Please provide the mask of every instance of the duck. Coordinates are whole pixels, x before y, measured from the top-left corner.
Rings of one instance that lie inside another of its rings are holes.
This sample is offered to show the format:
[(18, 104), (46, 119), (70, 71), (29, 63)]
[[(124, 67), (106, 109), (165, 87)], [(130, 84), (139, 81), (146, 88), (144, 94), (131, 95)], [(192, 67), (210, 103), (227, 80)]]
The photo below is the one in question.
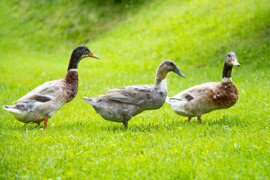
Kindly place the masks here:
[(75, 48), (72, 53), (70, 59), (66, 75), (63, 79), (46, 82), (29, 92), (24, 96), (14, 102), (15, 104), (7, 106), (3, 106), (4, 109), (11, 112), (18, 121), (25, 123), (36, 123), (40, 126), (40, 122), (44, 122), (44, 129), (47, 127), (48, 119), (52, 117), (54, 113), (58, 110), (65, 104), (73, 100), (78, 92), (78, 64), (83, 58), (90, 57), (98, 59), (100, 58), (90, 51), (88, 47), (82, 45)]
[(86, 102), (94, 107), (95, 111), (99, 114), (106, 120), (121, 123), (123, 123), (125, 129), (128, 129), (128, 122), (132, 117), (137, 115), (146, 110), (152, 110), (159, 109), (165, 102), (167, 94), (167, 86), (166, 77), (169, 72), (173, 72), (177, 74), (182, 77), (185, 77), (174, 62), (170, 60), (166, 60), (160, 64), (157, 70), (155, 81), (154, 85), (134, 85), (110, 90), (104, 94), (96, 98), (82, 97)]
[(171, 106), (172, 110), (177, 114), (185, 117), (189, 117), (184, 121), (190, 121), (193, 117), (197, 117), (197, 120), (201, 123), (202, 121), (201, 116), (212, 111), (222, 109), (226, 109), (232, 107), (237, 102), (238, 98), (238, 91), (232, 80), (231, 74), (233, 66), (240, 66), (234, 52), (229, 52), (225, 58), (222, 78), (222, 82), (210, 82), (199, 85), (194, 86), (179, 93), (172, 97), (167, 97), (166, 100)]

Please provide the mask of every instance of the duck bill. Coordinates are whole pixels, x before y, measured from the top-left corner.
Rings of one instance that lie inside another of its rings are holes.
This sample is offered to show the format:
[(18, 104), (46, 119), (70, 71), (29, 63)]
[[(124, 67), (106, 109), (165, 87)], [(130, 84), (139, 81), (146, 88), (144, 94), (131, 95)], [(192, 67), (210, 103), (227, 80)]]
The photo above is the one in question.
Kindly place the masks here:
[(180, 76), (185, 78), (185, 75), (178, 69), (173, 71), (174, 72)]
[(232, 65), (235, 66), (240, 66), (240, 65), (237, 60), (238, 59), (234, 59), (234, 61), (232, 61)]
[(101, 59), (99, 57), (94, 54), (95, 53), (90, 52), (88, 55), (88, 57), (96, 58), (97, 59)]

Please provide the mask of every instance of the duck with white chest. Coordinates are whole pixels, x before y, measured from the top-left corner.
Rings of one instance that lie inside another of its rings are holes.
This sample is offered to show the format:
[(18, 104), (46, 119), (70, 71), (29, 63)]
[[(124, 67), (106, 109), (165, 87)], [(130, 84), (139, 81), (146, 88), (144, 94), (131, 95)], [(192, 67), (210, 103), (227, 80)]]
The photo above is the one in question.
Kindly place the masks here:
[(169, 60), (166, 60), (160, 64), (157, 71), (154, 85), (138, 85), (128, 86), (121, 88), (111, 90), (97, 98), (90, 98), (84, 97), (83, 99), (88, 103), (93, 106), (97, 113), (101, 115), (105, 119), (109, 121), (119, 122), (123, 123), (126, 129), (128, 128), (128, 121), (134, 116), (146, 110), (152, 110), (159, 109), (165, 102), (167, 94), (167, 88), (166, 77), (169, 72), (174, 72), (180, 76), (185, 77), (180, 71), (174, 62)]
[(52, 115), (66, 103), (71, 101), (76, 95), (78, 91), (78, 65), (81, 60), (86, 57), (100, 58), (94, 54), (85, 46), (77, 46), (73, 51), (70, 58), (68, 69), (67, 73), (64, 79), (56, 80), (47, 82), (37, 87), (33, 90), (15, 102), (18, 104), (8, 106), (4, 106), (4, 109), (11, 112), (19, 121), (26, 123), (35, 123), (40, 124), (40, 122), (44, 121), (44, 128), (46, 128), (48, 120)]
[(179, 115), (184, 116), (189, 118), (185, 121), (190, 121), (192, 117), (197, 117), (198, 121), (201, 122), (201, 116), (212, 111), (220, 109), (226, 109), (231, 107), (237, 102), (238, 98), (238, 92), (236, 87), (232, 81), (231, 73), (233, 66), (240, 66), (237, 60), (236, 56), (234, 52), (231, 52), (226, 55), (223, 71), (222, 82), (211, 82), (195, 86), (183, 91), (175, 96), (165, 99), (171, 106), (172, 110), (176, 112)]

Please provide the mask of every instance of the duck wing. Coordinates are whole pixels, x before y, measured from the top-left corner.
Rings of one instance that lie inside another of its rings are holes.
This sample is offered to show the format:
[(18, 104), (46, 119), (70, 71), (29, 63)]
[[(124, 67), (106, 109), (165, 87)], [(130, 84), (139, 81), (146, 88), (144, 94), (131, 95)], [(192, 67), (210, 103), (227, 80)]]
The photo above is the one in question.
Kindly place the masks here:
[(216, 82), (208, 82), (210, 83), (206, 83), (199, 85), (194, 86), (186, 90), (185, 90), (178, 94), (168, 99), (171, 100), (177, 100), (184, 101), (188, 102), (200, 97), (201, 96), (206, 95), (211, 91), (215, 91), (215, 89), (218, 85), (220, 83)]
[(113, 89), (109, 91), (103, 95), (102, 96), (119, 102), (131, 104), (138, 105), (142, 104), (144, 101), (150, 97), (154, 87), (153, 85), (137, 85), (133, 86), (127, 86), (122, 88), (114, 89)]
[(64, 83), (63, 80), (56, 80), (54, 81), (50, 81), (43, 84), (37, 87), (33, 90), (31, 91), (21, 98), (14, 102), (15, 103), (27, 102), (32, 101), (45, 102), (50, 101), (54, 99), (63, 93), (63, 91), (62, 87)]

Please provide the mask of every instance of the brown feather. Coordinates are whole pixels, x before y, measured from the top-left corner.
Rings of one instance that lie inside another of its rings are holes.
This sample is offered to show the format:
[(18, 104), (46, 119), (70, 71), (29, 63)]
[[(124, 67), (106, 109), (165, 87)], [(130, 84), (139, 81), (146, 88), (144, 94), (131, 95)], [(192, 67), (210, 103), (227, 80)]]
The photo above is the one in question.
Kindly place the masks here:
[(65, 85), (63, 87), (63, 91), (66, 92), (67, 97), (65, 98), (67, 98), (67, 102), (69, 102), (73, 99), (74, 99), (77, 94), (78, 90), (78, 72), (76, 71), (68, 71), (66, 76), (64, 80), (65, 80)]
[(211, 99), (213, 104), (222, 108), (228, 108), (232, 106), (237, 102), (238, 98), (238, 92), (236, 86), (232, 83), (234, 82), (223, 82), (216, 88), (215, 92), (209, 92), (209, 94), (208, 94)]

